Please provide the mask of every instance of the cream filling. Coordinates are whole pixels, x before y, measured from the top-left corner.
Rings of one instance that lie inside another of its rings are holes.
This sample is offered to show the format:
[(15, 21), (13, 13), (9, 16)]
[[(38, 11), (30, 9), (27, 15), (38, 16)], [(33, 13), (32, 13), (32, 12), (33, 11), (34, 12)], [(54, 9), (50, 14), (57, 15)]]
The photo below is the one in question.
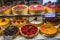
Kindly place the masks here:
[(30, 23), (35, 24), (40, 24), (44, 21), (40, 20), (42, 21), (33, 21)]

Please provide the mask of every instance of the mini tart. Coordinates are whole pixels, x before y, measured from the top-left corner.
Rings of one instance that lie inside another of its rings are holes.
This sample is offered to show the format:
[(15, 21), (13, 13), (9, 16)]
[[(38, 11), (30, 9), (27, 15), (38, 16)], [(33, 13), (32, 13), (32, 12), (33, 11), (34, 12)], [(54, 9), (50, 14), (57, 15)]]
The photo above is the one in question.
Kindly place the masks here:
[(0, 26), (4, 29), (10, 25), (10, 20), (7, 18), (3, 18), (1, 19), (0, 20)]
[(3, 32), (3, 36), (5, 37), (6, 36), (13, 36), (11, 37), (16, 38), (19, 33), (19, 29), (15, 26), (11, 26), (7, 27)]
[(21, 14), (28, 13), (28, 6), (24, 5), (19, 5), (21, 4), (18, 5), (13, 7), (12, 10), (13, 14)]
[(30, 24), (26, 24), (28, 25), (23, 26), (20, 28), (19, 28), (21, 35), (27, 38), (31, 38), (35, 37), (38, 33), (39, 32), (38, 28), (34, 25)]
[(13, 18), (12, 23), (12, 25), (19, 27), (23, 26), (27, 23), (27, 19), (24, 17), (20, 18)]
[(38, 27), (39, 26), (43, 24), (43, 18), (41, 17), (30, 17), (29, 20), (30, 23), (33, 24)]
[(41, 5), (30, 5), (29, 8), (29, 13), (32, 14), (40, 13), (44, 12), (44, 7)]
[(44, 24), (40, 26), (40, 30), (41, 34), (45, 35), (43, 36), (51, 37), (55, 36), (57, 33), (57, 28), (56, 28), (49, 23), (48, 24)]
[(3, 15), (7, 14), (10, 14), (11, 12), (11, 7), (10, 7), (3, 5), (0, 9), (0, 13), (5, 14)]

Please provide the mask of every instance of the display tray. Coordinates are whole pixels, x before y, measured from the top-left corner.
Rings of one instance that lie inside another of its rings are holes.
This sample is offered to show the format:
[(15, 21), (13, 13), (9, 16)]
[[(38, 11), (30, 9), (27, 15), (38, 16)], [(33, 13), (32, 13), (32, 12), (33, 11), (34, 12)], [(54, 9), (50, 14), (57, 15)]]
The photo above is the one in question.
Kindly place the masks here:
[[(24, 36), (19, 35), (14, 39), (12, 40), (60, 40), (60, 34), (58, 33), (55, 37), (51, 38), (48, 38), (40, 34), (38, 34), (35, 38), (29, 39), (22, 37)], [(3, 40), (4, 40), (3, 36), (0, 36), (0, 39)]]

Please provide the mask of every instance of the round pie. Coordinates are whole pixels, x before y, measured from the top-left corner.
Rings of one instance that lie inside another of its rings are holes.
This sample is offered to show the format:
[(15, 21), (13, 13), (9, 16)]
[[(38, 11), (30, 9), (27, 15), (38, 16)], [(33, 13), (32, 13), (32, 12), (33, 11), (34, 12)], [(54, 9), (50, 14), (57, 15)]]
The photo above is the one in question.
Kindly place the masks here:
[(57, 28), (56, 28), (49, 23), (48, 24), (44, 24), (40, 26), (40, 32), (44, 35), (50, 37), (52, 37), (56, 35), (57, 33)]
[(0, 26), (4, 29), (10, 25), (10, 20), (7, 18), (3, 18), (1, 19), (0, 20)]
[(7, 14), (10, 14), (11, 12), (11, 7), (4, 5), (1, 7), (0, 8), (0, 14), (5, 14), (3, 15)]
[(11, 26), (13, 25), (9, 26), (3, 31), (3, 35), (4, 37), (7, 36), (12, 36), (13, 38), (17, 37), (17, 36), (19, 33), (19, 29), (15, 26)]
[(20, 4), (18, 4), (18, 5), (13, 7), (12, 10), (13, 14), (23, 14), (28, 13), (28, 6)]
[(44, 12), (44, 7), (41, 5), (30, 5), (29, 8), (29, 13), (31, 14), (35, 14)]
[(39, 31), (37, 27), (31, 24), (28, 24), (24, 26), (18, 29), (20, 29), (21, 36), (22, 35), (27, 38), (32, 38), (37, 35)]
[(27, 23), (27, 19), (24, 17), (20, 17), (22, 18), (15, 17), (17, 18), (13, 18), (12, 23), (12, 25), (19, 27), (23, 26)]

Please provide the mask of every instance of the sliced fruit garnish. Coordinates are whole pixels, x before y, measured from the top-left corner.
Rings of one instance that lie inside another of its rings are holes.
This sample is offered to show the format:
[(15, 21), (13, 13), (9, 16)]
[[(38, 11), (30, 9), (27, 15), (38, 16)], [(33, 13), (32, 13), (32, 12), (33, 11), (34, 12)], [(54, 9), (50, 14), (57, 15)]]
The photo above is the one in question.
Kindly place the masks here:
[(6, 5), (3, 5), (2, 8), (6, 8)]
[(2, 22), (5, 22), (5, 19), (2, 19)]
[(20, 4), (18, 4), (18, 8), (22, 8), (22, 5)]

